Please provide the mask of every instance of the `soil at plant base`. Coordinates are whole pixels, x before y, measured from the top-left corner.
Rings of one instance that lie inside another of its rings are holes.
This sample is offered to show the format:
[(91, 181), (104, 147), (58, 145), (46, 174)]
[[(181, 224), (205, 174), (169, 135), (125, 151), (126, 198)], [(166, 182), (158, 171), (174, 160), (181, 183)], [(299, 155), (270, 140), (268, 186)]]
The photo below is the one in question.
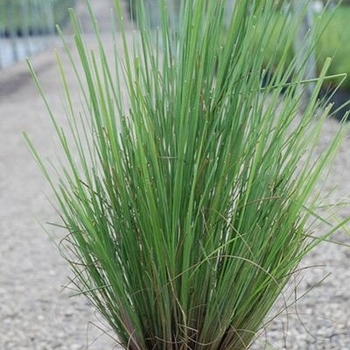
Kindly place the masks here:
[[(43, 103), (30, 77), (26, 63), (20, 63), (0, 72), (0, 281), (0, 350), (86, 350), (100, 350), (113, 349), (115, 344), (110, 337), (109, 329), (83, 297), (68, 298), (71, 294), (69, 280), (72, 276), (66, 263), (38, 223), (57, 222), (59, 216), (49, 202), (52, 194), (26, 147), (22, 137), (22, 131), (26, 130), (42, 155), (55, 158), (55, 139), (53, 130)], [(272, 343), (276, 349), (305, 350), (350, 349), (350, 252), (345, 246), (324, 243), (305, 259), (303, 266), (315, 266), (300, 272), (300, 278), (294, 279), (284, 297), (291, 295), (290, 302), (299, 297), (308, 289), (313, 289), (297, 303), (297, 307), (291, 307), (288, 314), (281, 314), (257, 341), (253, 348), (262, 350), (266, 341)], [(52, 48), (31, 59), (50, 103), (62, 125), (66, 125), (62, 103), (64, 99), (54, 53)], [(319, 183), (324, 195), (333, 188), (332, 199), (349, 202), (350, 184), (348, 177), (350, 170), (350, 141), (346, 139), (327, 179)], [(106, 31), (102, 37), (107, 49), (112, 49), (109, 21), (112, 0), (93, 0), (92, 3), (102, 30)], [(82, 0), (77, 8), (85, 33), (86, 42), (91, 49), (96, 46), (87, 17), (86, 9)], [(74, 103), (80, 104), (78, 84), (70, 67), (66, 56), (61, 54)], [(328, 120), (320, 144), (319, 153), (340, 125), (335, 120)], [(350, 244), (350, 236), (343, 230), (336, 233), (337, 239), (344, 244)], [(57, 242), (63, 237), (63, 233), (53, 227), (45, 225)], [(350, 215), (349, 204), (340, 207), (340, 218)], [(327, 229), (327, 225), (320, 225), (314, 234), (321, 234)], [(61, 45), (58, 40), (55, 46), (63, 53)], [(71, 32), (67, 30), (67, 40), (71, 40)], [(317, 283), (330, 274), (322, 283)], [(283, 306), (283, 298), (278, 304)], [(325, 210), (324, 215), (331, 215)]]

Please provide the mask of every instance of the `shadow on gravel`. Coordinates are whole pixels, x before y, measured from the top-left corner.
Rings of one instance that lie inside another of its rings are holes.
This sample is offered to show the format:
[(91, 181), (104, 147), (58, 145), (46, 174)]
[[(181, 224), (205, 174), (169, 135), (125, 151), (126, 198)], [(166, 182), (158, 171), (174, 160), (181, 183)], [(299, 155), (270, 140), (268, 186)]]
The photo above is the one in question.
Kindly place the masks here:
[[(15, 93), (18, 93), (21, 89), (23, 87), (28, 84), (33, 84), (33, 79), (29, 70), (30, 69), (26, 67), (18, 72), (13, 72), (13, 74), (9, 74), (5, 78), (1, 77), (0, 82), (0, 101), (6, 98)], [(52, 61), (48, 61), (40, 64), (36, 70), (37, 73), (41, 73), (52, 67)]]

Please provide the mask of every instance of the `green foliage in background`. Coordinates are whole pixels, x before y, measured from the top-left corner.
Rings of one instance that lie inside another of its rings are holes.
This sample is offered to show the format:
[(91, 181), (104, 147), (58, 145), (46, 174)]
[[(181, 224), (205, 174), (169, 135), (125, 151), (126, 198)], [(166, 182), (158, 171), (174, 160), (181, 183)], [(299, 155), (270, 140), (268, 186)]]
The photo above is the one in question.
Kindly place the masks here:
[(0, 0), (0, 34), (12, 35), (43, 34), (49, 33), (55, 31), (55, 25), (57, 24), (63, 26), (69, 18), (68, 9), (75, 6), (76, 0)]
[[(333, 11), (333, 13), (330, 11), (325, 12), (320, 22), (329, 23), (324, 30), (319, 43), (316, 47), (319, 65), (317, 70), (320, 71), (322, 61), (327, 57), (331, 57), (332, 61), (329, 70), (329, 74), (347, 73), (347, 79), (343, 82), (342, 87), (348, 89), (350, 92), (350, 59), (349, 61), (350, 53), (350, 7), (340, 6)], [(333, 86), (341, 82), (338, 78), (333, 82)]]
[[(315, 36), (318, 38), (315, 44), (315, 48), (317, 60), (317, 72), (320, 73), (327, 56), (332, 58), (328, 73), (335, 75), (345, 73), (350, 77), (350, 46), (349, 42), (350, 36), (350, 7), (344, 6), (340, 6), (336, 8), (327, 10), (319, 16), (315, 17), (314, 27)], [(281, 33), (287, 29), (284, 26), (286, 13), (274, 11), (271, 20), (270, 26), (275, 28), (271, 34), (276, 41)], [(272, 39), (271, 42), (264, 48), (265, 61), (268, 65), (271, 56), (276, 55), (280, 59), (283, 53), (283, 48), (276, 48)], [(293, 43), (290, 43), (286, 65), (292, 64), (293, 56)], [(337, 78), (328, 80), (329, 85), (337, 86), (343, 78)], [(350, 89), (350, 78), (342, 81), (342, 88)], [(259, 31), (263, 32), (266, 24), (262, 23), (258, 25)], [(260, 46), (259, 38), (259, 34), (253, 40), (256, 45)]]
[[(101, 37), (96, 28), (97, 50), (87, 49), (77, 19), (72, 15), (75, 43), (81, 61), (73, 55), (71, 45), (65, 45), (81, 85), (82, 105), (74, 105), (62, 64), (58, 59), (66, 99), (68, 127), (61, 126), (36, 79), (62, 147), (63, 158), (49, 162), (41, 158), (27, 137), (31, 150), (55, 194), (61, 220), (58, 224), (68, 234), (60, 246), (74, 273), (72, 280), (78, 293), (88, 297), (108, 323), (123, 347), (132, 350), (238, 350), (247, 349), (264, 324), (266, 316), (295, 271), (301, 259), (322, 240), (333, 232), (333, 227), (321, 238), (313, 238), (313, 223), (320, 219), (316, 214), (318, 195), (315, 186), (343, 138), (342, 131), (321, 151), (315, 152), (327, 110), (316, 118), (318, 92), (325, 78), (328, 60), (313, 94), (301, 117), (299, 107), (307, 82), (303, 81), (304, 73), (299, 56), (290, 62), (289, 47), (298, 31), (299, 19), (292, 15), (282, 17), (284, 31), (275, 36), (273, 1), (237, 1), (232, 16), (227, 16), (225, 1), (186, 1), (182, 4), (177, 32), (173, 33), (166, 7), (162, 5), (162, 20), (158, 31), (150, 31), (141, 5), (137, 6), (139, 32), (124, 31), (120, 2), (115, 0), (116, 14), (122, 29), (115, 39), (122, 42), (123, 54), (116, 43), (113, 57), (105, 53), (105, 37)], [(261, 88), (261, 72), (273, 67), (274, 74), (268, 86)], [(264, 52), (273, 44), (278, 52), (266, 64)], [(292, 73), (294, 74), (282, 101), (280, 95)]]

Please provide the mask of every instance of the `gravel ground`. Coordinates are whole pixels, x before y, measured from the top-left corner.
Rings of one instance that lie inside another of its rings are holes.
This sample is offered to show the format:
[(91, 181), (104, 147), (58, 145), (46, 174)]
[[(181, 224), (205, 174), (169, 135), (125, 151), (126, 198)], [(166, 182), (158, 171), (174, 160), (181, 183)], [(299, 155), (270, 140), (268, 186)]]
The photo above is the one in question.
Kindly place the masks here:
[[(114, 349), (115, 345), (105, 325), (86, 300), (80, 297), (69, 298), (70, 293), (68, 285), (69, 269), (38, 222), (56, 222), (57, 215), (49, 203), (51, 194), (26, 147), (21, 132), (26, 130), (42, 154), (49, 157), (54, 155), (54, 139), (50, 122), (41, 100), (32, 82), (25, 63), (20, 63), (0, 72), (0, 289), (0, 350), (86, 350), (101, 350)], [(302, 270), (285, 293), (291, 302), (303, 295), (306, 290), (312, 289), (292, 307), (273, 321), (256, 342), (252, 349), (324, 350), (350, 350), (350, 249), (340, 245), (323, 243), (303, 261), (303, 267), (314, 266)], [(57, 116), (62, 116), (62, 123), (65, 124), (61, 89), (53, 51), (49, 50), (31, 59), (51, 105)], [(350, 193), (350, 183), (347, 178), (350, 171), (350, 140), (345, 140), (328, 178), (319, 184), (324, 194), (333, 189), (332, 196), (334, 200), (347, 200)], [(93, 4), (101, 26), (106, 32), (104, 40), (108, 49), (111, 38), (108, 31), (109, 8), (112, 0), (94, 0)], [(86, 35), (86, 41), (92, 48), (95, 44), (91, 35), (84, 6), (79, 2), (78, 10)], [(337, 121), (329, 120), (326, 125), (321, 144), (325, 144), (338, 127)], [(79, 101), (77, 83), (70, 72), (69, 65), (65, 65), (74, 100)], [(350, 244), (350, 234), (341, 231), (336, 233), (336, 239), (345, 244)], [(350, 205), (339, 208), (339, 216), (345, 218), (350, 214)], [(317, 235), (325, 231), (326, 227), (321, 225), (316, 230)], [(52, 44), (60, 49), (59, 42)], [(61, 232), (54, 232), (59, 238)], [(284, 305), (282, 298), (278, 305)], [(69, 30), (66, 38), (70, 39)], [(63, 56), (63, 62), (68, 60)]]

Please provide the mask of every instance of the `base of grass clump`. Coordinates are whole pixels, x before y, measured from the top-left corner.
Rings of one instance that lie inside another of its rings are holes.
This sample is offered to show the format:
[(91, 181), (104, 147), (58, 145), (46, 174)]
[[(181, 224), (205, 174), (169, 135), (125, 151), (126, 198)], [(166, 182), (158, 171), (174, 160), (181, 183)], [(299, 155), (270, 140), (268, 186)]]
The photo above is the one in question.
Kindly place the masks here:
[[(297, 118), (305, 86), (303, 56), (289, 62), (287, 54), (298, 30), (299, 19), (291, 13), (283, 18), (283, 27), (289, 28), (274, 39), (271, 23), (275, 9), (273, 0), (261, 2), (235, 2), (232, 16), (228, 18), (225, 1), (194, 0), (181, 3), (178, 27), (173, 32), (165, 1), (159, 1), (161, 20), (158, 31), (151, 30), (142, 2), (135, 3), (139, 29), (131, 44), (124, 28), (120, 2), (115, 0), (116, 14), (121, 28), (120, 37), (124, 51), (122, 57), (115, 44), (114, 63), (106, 56), (102, 39), (95, 25), (95, 34), (100, 48), (94, 52), (86, 49), (81, 29), (73, 12), (72, 19), (75, 43), (81, 61), (72, 58), (69, 44), (65, 46), (81, 84), (82, 106), (73, 105), (60, 58), (59, 65), (68, 107), (67, 117), (70, 127), (62, 128), (51, 110), (37, 79), (37, 84), (47, 106), (62, 147), (64, 158), (54, 172), (29, 144), (39, 165), (54, 191), (60, 211), (61, 225), (67, 232), (65, 253), (75, 276), (73, 280), (78, 292), (88, 297), (115, 332), (123, 347), (132, 350), (194, 350), (247, 349), (264, 323), (264, 319), (290, 279), (301, 260), (321, 239), (313, 239), (310, 218), (316, 221), (317, 195), (314, 190), (318, 180), (342, 140), (341, 131), (315, 161), (311, 162), (327, 110), (316, 120), (319, 93), (330, 64), (327, 60), (302, 119)], [(281, 56), (273, 58), (266, 64), (262, 52), (272, 41)], [(261, 72), (273, 68), (272, 84), (261, 88)], [(287, 83), (289, 87), (281, 104), (280, 95)], [(125, 104), (124, 87), (128, 97)], [(260, 45), (251, 45), (255, 39)]]

